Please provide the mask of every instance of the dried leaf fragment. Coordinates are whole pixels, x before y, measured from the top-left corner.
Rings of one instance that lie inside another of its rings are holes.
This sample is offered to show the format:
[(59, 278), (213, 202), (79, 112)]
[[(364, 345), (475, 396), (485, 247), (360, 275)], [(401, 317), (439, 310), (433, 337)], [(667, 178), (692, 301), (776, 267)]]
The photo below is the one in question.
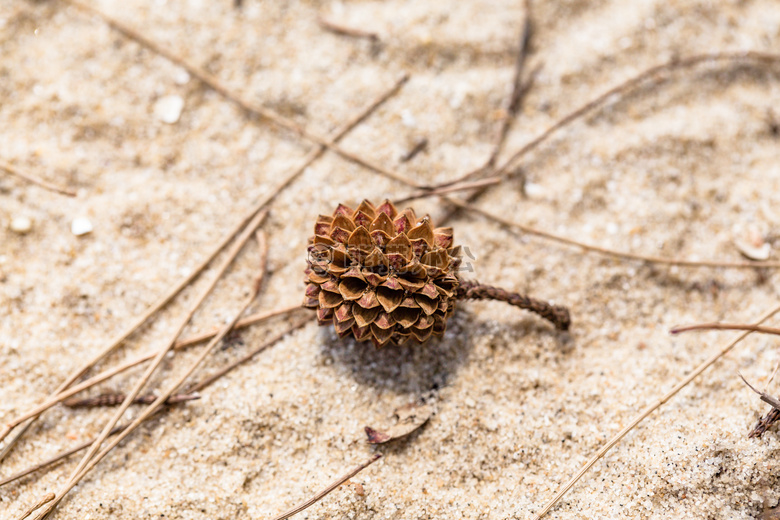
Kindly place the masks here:
[(364, 427), (370, 444), (383, 444), (399, 438), (405, 437), (418, 429), (427, 422), (433, 412), (433, 405), (430, 403), (418, 402), (413, 402), (400, 407), (395, 410), (393, 416), (397, 417), (396, 424), (383, 430), (377, 430), (369, 426)]

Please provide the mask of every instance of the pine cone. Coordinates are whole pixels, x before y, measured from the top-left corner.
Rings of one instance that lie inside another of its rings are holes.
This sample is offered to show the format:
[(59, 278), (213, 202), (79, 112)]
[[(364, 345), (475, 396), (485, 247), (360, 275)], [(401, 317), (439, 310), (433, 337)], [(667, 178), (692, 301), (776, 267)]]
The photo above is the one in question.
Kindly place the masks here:
[(366, 199), (355, 210), (340, 204), (331, 216), (319, 215), (308, 249), (309, 253), (304, 306), (316, 310), (320, 326), (332, 323), (340, 337), (353, 335), (357, 341), (371, 340), (378, 348), (389, 343), (402, 344), (412, 339), (421, 344), (433, 336), (442, 336), (446, 328), (446, 321), (453, 313), (460, 281), (456, 274), (460, 261), (460, 247), (453, 247), (452, 228), (433, 228), (428, 216), (418, 220), (410, 207), (399, 212), (389, 199), (376, 208)]

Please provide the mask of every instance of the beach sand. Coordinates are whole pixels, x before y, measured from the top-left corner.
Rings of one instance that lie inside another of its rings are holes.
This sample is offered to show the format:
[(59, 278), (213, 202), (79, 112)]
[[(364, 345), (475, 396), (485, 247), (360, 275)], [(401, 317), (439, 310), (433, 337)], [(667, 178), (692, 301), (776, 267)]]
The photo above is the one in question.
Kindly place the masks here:
[[(613, 435), (737, 334), (730, 331), (668, 335), (675, 325), (707, 321), (752, 322), (780, 302), (777, 270), (672, 267), (604, 257), (511, 229), (472, 212), (458, 212), (449, 223), (473, 257), (464, 276), (569, 306), (574, 321), (570, 333), (560, 333), (536, 316), (498, 302), (461, 302), (442, 341), (382, 349), (337, 339), (332, 330), (310, 323), (203, 391), (199, 400), (177, 406), (149, 422), (111, 453), (61, 502), (51, 519), (267, 519), (284, 512), (379, 450), (384, 457), (296, 518), (319, 519), (529, 519)], [(123, 35), (98, 17), (59, 1), (6, 0), (0, 4), (0, 160), (78, 192), (72, 199), (0, 172), (0, 423), (43, 401), (75, 369), (98, 352), (170, 287), (188, 274), (257, 201), (269, 195), (315, 145), (309, 140), (248, 113), (168, 60)], [(290, 2), (244, 0), (241, 9), (229, 1), (88, 0), (99, 9), (202, 68), (251, 102), (275, 111), (319, 135), (329, 135), (387, 90), (403, 72), (411, 74), (407, 84), (343, 140), (343, 148), (425, 185), (447, 181), (482, 165), (493, 148), (511, 86), (525, 9), (522, 2), (509, 0)], [(740, 261), (739, 241), (777, 248), (780, 237), (780, 139), (773, 117), (780, 117), (779, 67), (732, 59), (668, 73), (664, 82), (640, 86), (558, 132), (518, 163), (519, 168), (475, 202), (479, 207), (523, 224), (602, 247), (670, 258)], [(737, 375), (763, 389), (779, 359), (776, 338), (752, 335), (637, 427), (571, 490), (546, 518), (749, 519), (778, 504), (780, 438), (774, 429), (757, 440), (746, 435), (768, 409)], [(525, 77), (533, 79), (498, 163), (502, 162), (564, 115), (644, 69), (675, 59), (714, 51), (780, 50), (780, 9), (774, 1), (568, 1), (535, 3)], [(302, 301), (306, 243), (317, 215), (332, 212), (337, 204), (405, 197), (414, 190), (328, 152), (274, 199), (264, 229), (270, 246), (266, 287), (252, 310), (267, 310)], [(1, 478), (96, 435), (114, 410), (57, 408), (47, 411), (0, 467)], [(251, 241), (184, 333), (188, 335), (226, 323), (249, 293), (258, 269), (258, 247)], [(162, 347), (213, 269), (99, 366), (106, 367)], [(77, 457), (0, 489), (0, 518), (14, 518), (49, 491), (56, 492), (77, 464)], [(426, 396), (435, 412), (426, 425), (402, 440), (377, 448), (368, 446), (363, 428), (390, 425), (394, 409)], [(197, 380), (288, 326), (283, 317), (240, 332), (208, 358)], [(197, 347), (166, 360), (145, 391), (158, 391), (198, 355)], [(331, 33), (318, 24), (318, 17), (378, 34), (376, 41)], [(142, 373), (135, 369), (89, 393), (127, 391)], [(450, 207), (433, 197), (413, 203), (418, 213), (440, 219)], [(424, 137), (429, 147), (406, 163), (399, 158)], [(87, 218), (93, 231), (76, 237), (71, 227), (76, 219)]]

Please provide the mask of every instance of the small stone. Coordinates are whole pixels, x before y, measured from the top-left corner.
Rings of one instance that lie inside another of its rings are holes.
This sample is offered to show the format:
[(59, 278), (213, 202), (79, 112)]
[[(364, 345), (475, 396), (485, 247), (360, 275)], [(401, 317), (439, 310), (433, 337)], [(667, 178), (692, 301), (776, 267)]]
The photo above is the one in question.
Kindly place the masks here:
[(179, 85), (183, 85), (187, 84), (190, 80), (190, 74), (186, 70), (182, 68), (178, 68), (174, 74), (174, 82)]
[(154, 114), (157, 119), (163, 122), (170, 124), (176, 123), (180, 118), (184, 104), (183, 99), (177, 95), (171, 95), (160, 98), (154, 105)]
[(71, 232), (76, 236), (81, 236), (89, 233), (93, 231), (93, 226), (90, 220), (85, 217), (78, 217), (73, 220), (71, 226)]
[(417, 124), (416, 118), (412, 114), (410, 110), (406, 109), (401, 111), (401, 116), (402, 122), (405, 126), (410, 127), (415, 127)]
[(544, 187), (538, 184), (527, 182), (524, 186), (524, 192), (527, 197), (534, 199), (538, 199), (544, 197), (546, 193), (546, 191)]
[(30, 218), (23, 216), (17, 216), (13, 217), (9, 226), (12, 231), (19, 234), (26, 234), (32, 230), (32, 222)]

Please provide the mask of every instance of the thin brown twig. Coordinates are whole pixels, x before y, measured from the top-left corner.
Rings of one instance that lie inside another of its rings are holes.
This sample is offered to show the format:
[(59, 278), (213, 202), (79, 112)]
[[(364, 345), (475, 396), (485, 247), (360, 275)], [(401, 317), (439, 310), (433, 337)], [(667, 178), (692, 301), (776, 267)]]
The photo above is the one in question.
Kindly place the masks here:
[(657, 264), (691, 267), (749, 269), (758, 268), (780, 268), (780, 262), (726, 262), (703, 260), (703, 261), (661, 257), (618, 251), (598, 246), (592, 245), (549, 232), (537, 229), (499, 216), (482, 209), (474, 205), (465, 203), (451, 198), (446, 198), (446, 200), (460, 208), (479, 214), (500, 224), (512, 228), (556, 242), (580, 248), (585, 251), (623, 260), (634, 260)]
[[(228, 234), (208, 257), (186, 278), (170, 290), (130, 326), (117, 337), (102, 351), (69, 376), (52, 395), (57, 395), (68, 387), (95, 364), (119, 346), (154, 314), (162, 308), (198, 275), (235, 236), (255, 214), (272, 202), (278, 194), (296, 179), (316, 160), (324, 154), (326, 147), (320, 146), (306, 154), (299, 167), (295, 169), (286, 177), (267, 195), (260, 200)], [(338, 142), (351, 130), (366, 119), (380, 106), (398, 92), (409, 77), (400, 77), (391, 87), (376, 98), (333, 133), (332, 141)], [(0, 463), (13, 447), (22, 437), (37, 418), (36, 416), (22, 426), (15, 436), (7, 441), (0, 453)], [(214, 336), (218, 331), (214, 331), (180, 341), (174, 348), (178, 348), (201, 342)], [(236, 327), (241, 328), (264, 319), (263, 312), (239, 321)], [(9, 431), (0, 431), (0, 441), (11, 432)]]
[(480, 180), (446, 187), (428, 191), (420, 191), (400, 199), (393, 202), (396, 204), (401, 204), (413, 200), (435, 196), (439, 196), (451, 193), (490, 186), (500, 183), (503, 180), (499, 177), (491, 177)]
[[(7, 423), (7, 428), (12, 428), (31, 418), (35, 417), (59, 403), (64, 401), (81, 392), (154, 358), (159, 352), (150, 352), (99, 373), (55, 395), (36, 407), (18, 416)], [(253, 315), (242, 321), (244, 327), (285, 313), (300, 309), (300, 306), (292, 306)], [(174, 345), (174, 350), (179, 350), (215, 337), (221, 329), (213, 331), (179, 341)]]
[[(63, 452), (51, 458), (39, 463), (33, 465), (21, 471), (4, 478), (0, 479), (0, 487), (22, 478), (43, 468), (54, 464), (82, 450), (87, 448), (96, 440), (93, 438)], [(115, 428), (112, 434), (113, 434), (121, 430), (122, 426)]]
[[(194, 392), (202, 390), (224, 375), (252, 358), (261, 352), (269, 348), (287, 335), (311, 321), (311, 317), (309, 316), (305, 319), (299, 320), (281, 332), (269, 339), (249, 353), (238, 360), (230, 363), (212, 375), (192, 386), (189, 391)], [(89, 447), (94, 443), (95, 439), (93, 438), (63, 452), (45, 461), (38, 463), (4, 479), (0, 480), (0, 487), (53, 464)], [(114, 435), (128, 426), (125, 424), (115, 427), (110, 434)], [(171, 404), (170, 398), (165, 404)]]
[(335, 480), (324, 489), (311, 498), (280, 515), (273, 518), (273, 520), (284, 520), (308, 508), (326, 496), (345, 482), (352, 478), (365, 468), (372, 464), (377, 460), (382, 457), (382, 453), (377, 453), (365, 462), (359, 465), (346, 474)]
[(765, 392), (759, 390), (752, 386), (744, 377), (741, 373), (738, 374), (745, 384), (752, 390), (760, 396), (761, 400), (765, 402), (777, 410), (780, 410), (780, 401), (776, 398)]
[(47, 503), (53, 500), (55, 496), (52, 492), (43, 497), (35, 504), (31, 506), (26, 510), (22, 514), (22, 515), (18, 517), (18, 520), (23, 520), (29, 516), (35, 511)]
[[(206, 286), (200, 292), (177, 325), (171, 337), (158, 352), (152, 362), (129, 392), (124, 401), (106, 424), (103, 429), (70, 476), (67, 482), (59, 491), (56, 498), (44, 507), (37, 517), (40, 520), (48, 514), (76, 484), (90, 468), (94, 466), (105, 454), (139, 424), (139, 419), (148, 417), (150, 411), (156, 410), (174, 391), (164, 392), (152, 405), (148, 407), (132, 422), (130, 426), (111, 440), (103, 451), (99, 451), (101, 446), (132, 402), (160, 365), (166, 355), (173, 347), (177, 338), (219, 281), (267, 215), (267, 210), (263, 210), (256, 215), (241, 233), (217, 269), (215, 274)], [(217, 335), (209, 344), (207, 350), (220, 339), (222, 335)]]
[(408, 162), (421, 152), (427, 148), (429, 142), (426, 137), (421, 137), (416, 140), (413, 146), (400, 157), (400, 162)]
[(36, 407), (27, 411), (16, 417), (7, 423), (7, 427), (10, 429), (18, 425), (31, 418), (36, 417), (45, 411), (59, 403), (64, 401), (79, 393), (119, 374), (148, 360), (153, 359), (160, 353), (152, 352), (149, 354), (136, 358), (117, 366), (110, 368), (59, 393), (50, 398)]
[(765, 386), (765, 391), (774, 379), (780, 368), (780, 361), (778, 361), (775, 365), (774, 369), (772, 373)]
[(23, 171), (4, 161), (0, 161), (0, 168), (8, 173), (40, 186), (51, 191), (57, 192), (61, 194), (73, 197), (77, 196), (76, 192), (67, 188), (60, 186)]
[(670, 330), (670, 334), (677, 334), (690, 331), (705, 330), (736, 330), (756, 332), (770, 334), (780, 335), (780, 328), (768, 327), (750, 324), (741, 324), (714, 322), (712, 323), (706, 323), (677, 327)]
[[(754, 60), (766, 63), (775, 63), (780, 62), (780, 54), (764, 53), (752, 51), (717, 53), (697, 55), (683, 60), (672, 60), (664, 64), (647, 69), (634, 77), (616, 86), (561, 118), (531, 141), (525, 145), (500, 166), (495, 168), (483, 167), (479, 168), (447, 182), (431, 186), (426, 186), (422, 189), (433, 190), (459, 183), (490, 173), (492, 175), (509, 175), (511, 169), (516, 169), (515, 163), (521, 158), (536, 148), (544, 142), (558, 130), (574, 122), (599, 106), (605, 103), (614, 96), (623, 95), (635, 87), (661, 73), (678, 69), (689, 68), (710, 60), (719, 61), (744, 60)], [(465, 202), (470, 203), (486, 192), (489, 187), (484, 187), (476, 190), (465, 198)], [(458, 212), (459, 208), (451, 198), (443, 199), (457, 206), (446, 214), (443, 220), (449, 220)], [(664, 78), (655, 78), (654, 81), (661, 82)]]
[[(324, 146), (345, 159), (394, 180), (400, 180), (400, 174), (344, 149), (333, 140), (310, 131), (294, 121), (249, 100), (236, 93), (214, 76), (147, 38), (135, 30), (100, 11), (76, 0), (61, 0), (67, 3), (99, 17), (108, 25), (119, 32), (188, 71), (191, 75), (225, 98), (236, 104), (246, 111), (269, 121), (281, 127), (292, 131), (314, 143)], [(416, 188), (422, 186), (415, 183)], [(404, 79), (409, 77), (404, 74)]]
[[(605, 104), (614, 97), (624, 95), (629, 91), (647, 81), (658, 83), (666, 78), (657, 77), (663, 73), (690, 68), (709, 61), (755, 61), (768, 64), (780, 63), (780, 54), (752, 51), (742, 51), (740, 52), (729, 52), (711, 53), (696, 55), (683, 59), (673, 59), (665, 63), (651, 67), (610, 89), (561, 118), (528, 143), (522, 147), (501, 165), (490, 172), (497, 175), (508, 172), (518, 160), (539, 146), (558, 130), (569, 125), (594, 109)], [(445, 183), (430, 187), (432, 189), (466, 181), (480, 174), (482, 170), (475, 170)]]
[[(673, 397), (703, 372), (725, 355), (744, 338), (753, 332), (745, 331), (727, 344), (699, 365), (670, 390), (655, 402), (651, 404), (630, 421), (629, 424), (599, 449), (596, 453), (539, 512), (534, 515), (534, 520), (538, 520), (551, 510), (555, 505), (576, 483), (586, 472), (628, 433), (652, 413)], [(758, 319), (755, 325), (760, 325), (780, 311), (779, 305), (766, 313)]]
[[(254, 281), (254, 293), (258, 295), (261, 290), (264, 281), (267, 274), (267, 266), (268, 244), (266, 234), (261, 230), (257, 230), (255, 234), (255, 238), (258, 244), (259, 251), (258, 264), (260, 269), (258, 274)], [(235, 328), (239, 320), (237, 319), (233, 326)]]
[(318, 20), (318, 24), (325, 30), (339, 35), (372, 40), (372, 42), (378, 42), (379, 38), (378, 33), (367, 31), (361, 29), (350, 27), (334, 22), (319, 15)]

